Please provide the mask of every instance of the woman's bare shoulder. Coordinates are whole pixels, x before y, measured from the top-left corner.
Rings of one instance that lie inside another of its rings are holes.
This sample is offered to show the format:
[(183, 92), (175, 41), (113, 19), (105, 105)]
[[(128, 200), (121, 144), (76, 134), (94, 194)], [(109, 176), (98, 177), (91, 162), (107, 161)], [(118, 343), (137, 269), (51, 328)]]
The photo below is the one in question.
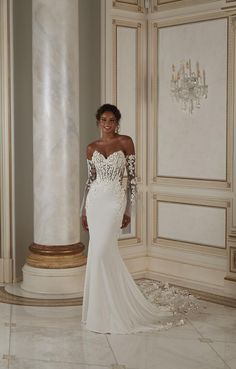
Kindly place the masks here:
[(122, 143), (123, 148), (126, 154), (134, 154), (135, 152), (134, 145), (133, 141), (131, 137), (127, 135), (120, 135), (120, 138), (119, 138)]
[(124, 140), (131, 139), (131, 137), (127, 135), (121, 134), (117, 135), (119, 136), (119, 139)]
[(96, 140), (87, 145), (86, 153), (87, 155), (87, 159), (91, 160), (93, 153), (96, 149), (100, 140), (98, 140), (100, 139)]

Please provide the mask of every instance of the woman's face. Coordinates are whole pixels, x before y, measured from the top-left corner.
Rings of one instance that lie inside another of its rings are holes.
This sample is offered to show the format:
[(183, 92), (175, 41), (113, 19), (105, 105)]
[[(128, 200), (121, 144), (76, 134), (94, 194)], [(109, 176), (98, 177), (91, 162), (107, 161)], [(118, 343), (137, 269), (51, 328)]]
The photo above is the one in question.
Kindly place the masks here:
[(115, 132), (117, 125), (117, 121), (114, 114), (111, 112), (107, 111), (102, 114), (99, 121), (99, 125), (103, 133), (115, 133)]

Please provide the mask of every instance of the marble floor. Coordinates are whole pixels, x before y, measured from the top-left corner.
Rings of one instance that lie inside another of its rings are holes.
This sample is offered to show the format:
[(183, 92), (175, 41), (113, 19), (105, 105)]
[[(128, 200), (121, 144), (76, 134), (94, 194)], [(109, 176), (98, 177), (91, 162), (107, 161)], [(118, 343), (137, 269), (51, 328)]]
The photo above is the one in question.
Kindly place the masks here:
[(201, 308), (199, 312), (192, 313), (188, 317), (185, 325), (165, 331), (152, 333), (142, 333), (127, 335), (106, 335), (89, 332), (82, 329), (80, 324), (81, 312), (81, 306), (63, 307), (35, 307), (11, 305), (0, 303), (0, 369), (134, 369), (236, 369), (236, 309), (208, 302), (200, 301)]

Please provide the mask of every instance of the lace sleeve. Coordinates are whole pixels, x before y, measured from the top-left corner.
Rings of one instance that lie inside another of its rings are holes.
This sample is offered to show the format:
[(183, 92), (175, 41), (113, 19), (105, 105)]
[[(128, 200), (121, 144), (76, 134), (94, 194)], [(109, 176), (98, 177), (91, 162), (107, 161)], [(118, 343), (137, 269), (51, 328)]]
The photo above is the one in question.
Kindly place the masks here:
[(136, 159), (135, 154), (129, 154), (131, 155), (126, 155), (126, 160), (127, 180), (127, 203), (125, 211), (125, 214), (130, 216), (131, 212), (132, 211), (130, 210), (135, 208), (137, 191), (137, 182), (136, 178), (135, 169)]
[(94, 164), (92, 161), (92, 160), (87, 159), (88, 174), (88, 178), (85, 185), (83, 197), (80, 209), (80, 215), (86, 215), (86, 200), (91, 184), (96, 178), (96, 169)]

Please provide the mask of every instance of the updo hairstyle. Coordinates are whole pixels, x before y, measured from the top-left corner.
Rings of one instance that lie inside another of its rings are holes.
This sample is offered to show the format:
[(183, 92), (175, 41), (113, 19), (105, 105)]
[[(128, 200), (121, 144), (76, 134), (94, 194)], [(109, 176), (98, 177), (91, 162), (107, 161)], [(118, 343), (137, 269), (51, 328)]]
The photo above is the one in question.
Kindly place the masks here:
[(121, 118), (121, 114), (119, 110), (115, 105), (107, 104), (103, 104), (103, 105), (99, 107), (96, 113), (97, 124), (101, 118), (102, 114), (104, 114), (106, 112), (112, 112), (116, 119), (118, 125)]

